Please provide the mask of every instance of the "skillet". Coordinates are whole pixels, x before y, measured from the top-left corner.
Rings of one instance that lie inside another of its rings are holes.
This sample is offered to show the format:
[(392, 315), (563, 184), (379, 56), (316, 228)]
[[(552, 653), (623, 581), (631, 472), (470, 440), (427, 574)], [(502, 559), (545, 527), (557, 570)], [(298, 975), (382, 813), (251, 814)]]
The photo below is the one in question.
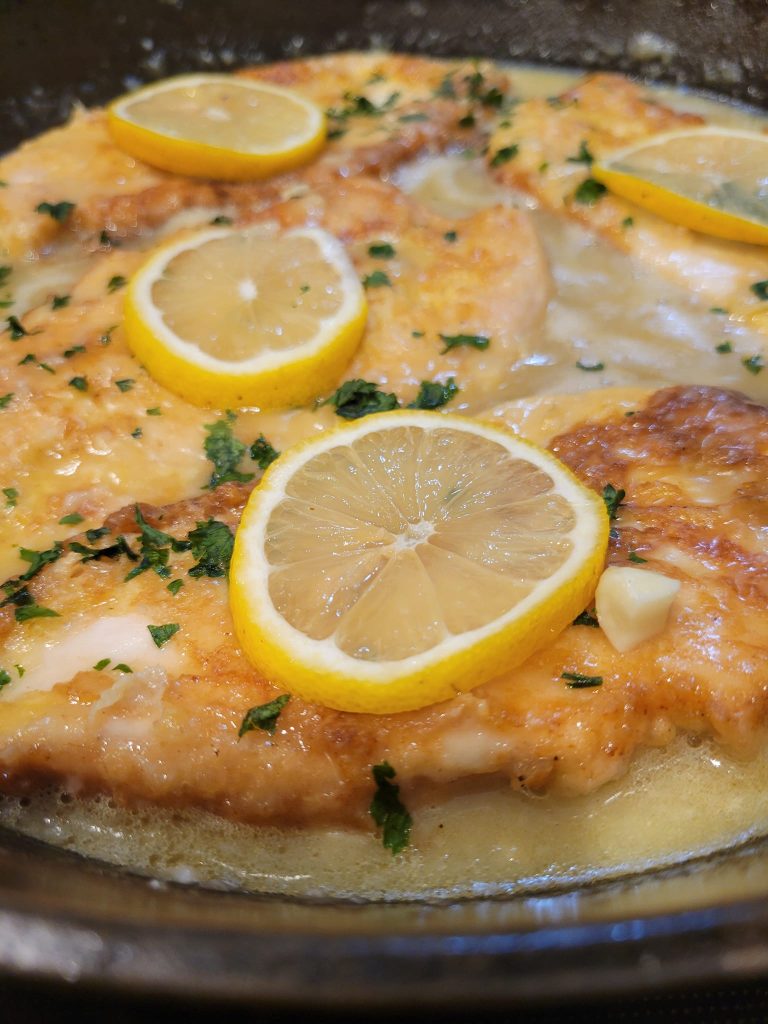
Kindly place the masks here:
[[(617, 885), (509, 901), (476, 901), (449, 905), (317, 903), (257, 897), (156, 883), (8, 833), (0, 833), (0, 971), (7, 976), (104, 986), (112, 991), (169, 994), (293, 1006), (512, 1005), (759, 975), (768, 969), (768, 847), (758, 843), (722, 859)], [(88, 0), (51, 4), (41, 0), (0, 0), (0, 152), (64, 119), (74, 100), (97, 105), (134, 84), (182, 71), (214, 69), (342, 48), (377, 46), (437, 55), (471, 55), (615, 69), (723, 93), (750, 103), (768, 105), (768, 8), (763, 0), (636, 0), (630, 5), (582, 0), (335, 0), (265, 2), (261, 0), (138, 0), (109, 4)]]

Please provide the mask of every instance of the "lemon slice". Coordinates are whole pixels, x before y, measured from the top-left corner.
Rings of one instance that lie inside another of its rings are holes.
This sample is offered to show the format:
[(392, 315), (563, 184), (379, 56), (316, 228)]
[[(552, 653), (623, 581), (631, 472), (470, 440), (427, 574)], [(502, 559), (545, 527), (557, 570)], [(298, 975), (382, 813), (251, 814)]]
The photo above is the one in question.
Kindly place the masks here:
[(615, 193), (672, 222), (706, 234), (741, 242), (768, 245), (768, 136), (754, 132), (709, 127), (661, 134), (641, 141), (612, 154), (592, 167), (592, 175)]
[(246, 230), (214, 228), (198, 232), (158, 249), (132, 278), (126, 297), (125, 324), (127, 340), (135, 355), (157, 381), (194, 404), (223, 408), (247, 406), (269, 407), (299, 405), (334, 385), (356, 349), (365, 326), (367, 306), (360, 280), (339, 240), (319, 228), (299, 228), (280, 233), (275, 226), (261, 225)]
[(120, 97), (108, 107), (108, 127), (117, 145), (132, 156), (160, 169), (189, 176), (233, 180), (260, 178), (307, 163), (323, 147), (326, 137), (325, 115), (319, 107), (296, 93), (273, 85), (224, 74), (196, 74), (170, 78)]
[(304, 698), (339, 710), (386, 713), (417, 708), (453, 697), (515, 667), (567, 626), (590, 601), (605, 559), (609, 524), (603, 501), (550, 454), (495, 426), (444, 414), (403, 410), (370, 416), (299, 444), (281, 455), (252, 494), (237, 533), (230, 576), (231, 607), (238, 636), (249, 659), (273, 682)]

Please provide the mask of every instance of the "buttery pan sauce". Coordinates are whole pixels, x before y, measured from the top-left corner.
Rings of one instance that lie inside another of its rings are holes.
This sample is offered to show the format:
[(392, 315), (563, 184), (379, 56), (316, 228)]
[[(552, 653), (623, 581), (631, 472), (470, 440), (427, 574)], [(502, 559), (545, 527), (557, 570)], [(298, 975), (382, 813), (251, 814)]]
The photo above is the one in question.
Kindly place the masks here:
[[(625, 777), (587, 797), (565, 799), (512, 793), (502, 780), (460, 784), (443, 792), (439, 798), (409, 807), (414, 819), (412, 845), (395, 858), (370, 834), (312, 828), (295, 831), (238, 825), (206, 813), (148, 808), (126, 811), (106, 797), (79, 799), (74, 792), (45, 791), (33, 798), (0, 799), (0, 822), (45, 841), (161, 878), (301, 896), (338, 895), (371, 898), (483, 896), (555, 888), (676, 864), (768, 834), (768, 750), (745, 764), (726, 758), (715, 744), (681, 738), (667, 750), (643, 752)], [(701, 383), (732, 387), (768, 402), (768, 375), (749, 375), (741, 360), (761, 350), (759, 335), (709, 310), (705, 304), (572, 224), (540, 212), (533, 213), (551, 263), (555, 285), (542, 334), (500, 400), (610, 386), (650, 388), (671, 383)], [(416, 162), (395, 172), (394, 182), (446, 216), (460, 217), (497, 202), (529, 206), (529, 200), (502, 190), (489, 179), (480, 162), (461, 154)], [(81, 273), (81, 265), (63, 256), (58, 266), (49, 260), (42, 282), (37, 269), (16, 283), (16, 313), (34, 304), (39, 294), (63, 288)], [(662, 89), (664, 101), (680, 109), (702, 112), (714, 122), (739, 127), (760, 124), (755, 114), (680, 91)], [(260, 414), (253, 422), (281, 447), (328, 421), (324, 413)], [(517, 68), (516, 83), (522, 96), (549, 95), (570, 83), (569, 75)], [(586, 373), (577, 361), (604, 368)], [(732, 351), (720, 354), (715, 348), (727, 340)]]

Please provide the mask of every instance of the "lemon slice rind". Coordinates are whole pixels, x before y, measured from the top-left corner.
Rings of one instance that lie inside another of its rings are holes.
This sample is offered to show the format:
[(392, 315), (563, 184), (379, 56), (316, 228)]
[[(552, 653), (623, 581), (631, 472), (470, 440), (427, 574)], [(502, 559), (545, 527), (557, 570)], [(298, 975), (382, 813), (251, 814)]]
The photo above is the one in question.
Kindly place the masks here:
[(320, 228), (302, 227), (283, 232), (282, 238), (310, 238), (342, 278), (343, 300), (333, 316), (318, 320), (319, 329), (309, 341), (291, 349), (263, 351), (249, 359), (233, 361), (218, 358), (179, 336), (166, 324), (152, 297), (152, 288), (175, 257), (217, 239), (247, 233), (235, 228), (213, 228), (198, 232), (160, 247), (132, 278), (126, 295), (125, 326), (128, 343), (134, 354), (157, 381), (195, 404), (223, 408), (251, 405), (266, 407), (298, 405), (313, 398), (334, 383), (356, 349), (365, 327), (367, 307), (362, 285), (342, 245), (336, 238)]
[[(230, 576), (230, 598), (236, 631), (247, 656), (270, 680), (305, 698), (339, 710), (382, 713), (411, 710), (455, 696), (517, 666), (568, 626), (589, 603), (603, 568), (608, 538), (608, 518), (601, 498), (582, 484), (556, 457), (497, 425), (439, 413), (399, 410), (366, 418), (308, 440), (285, 452), (269, 469), (251, 496), (236, 536)], [(293, 475), (316, 455), (338, 445), (352, 444), (367, 434), (400, 426), (461, 430), (502, 444), (508, 451), (540, 468), (554, 479), (558, 494), (566, 497), (577, 517), (568, 536), (574, 546), (562, 565), (505, 614), (482, 626), (447, 638), (422, 653), (397, 660), (366, 661), (347, 654), (330, 641), (313, 639), (291, 624), (275, 609), (268, 589), (270, 566), (264, 552), (267, 525)]]
[[(196, 177), (230, 180), (258, 179), (295, 168), (309, 162), (326, 143), (326, 119), (323, 110), (298, 93), (267, 83), (229, 75), (197, 74), (176, 76), (144, 87), (119, 97), (107, 109), (107, 121), (110, 133), (119, 147), (144, 162), (168, 172)], [(131, 109), (136, 104), (168, 91), (218, 83), (225, 84), (228, 88), (249, 90), (291, 101), (306, 117), (306, 129), (286, 136), (279, 147), (254, 144), (243, 147), (225, 147), (197, 138), (179, 137), (153, 128), (132, 116)]]
[(768, 156), (768, 137), (757, 132), (708, 126), (703, 128), (673, 131), (648, 137), (607, 155), (592, 165), (591, 175), (615, 194), (624, 198), (672, 223), (702, 233), (732, 241), (763, 245), (768, 244), (768, 224), (744, 215), (736, 210), (715, 207), (704, 201), (689, 196), (643, 176), (642, 169), (631, 170), (628, 161), (640, 151), (662, 148), (664, 144), (682, 139), (711, 136), (717, 138), (728, 137), (736, 142), (740, 139), (765, 146)]

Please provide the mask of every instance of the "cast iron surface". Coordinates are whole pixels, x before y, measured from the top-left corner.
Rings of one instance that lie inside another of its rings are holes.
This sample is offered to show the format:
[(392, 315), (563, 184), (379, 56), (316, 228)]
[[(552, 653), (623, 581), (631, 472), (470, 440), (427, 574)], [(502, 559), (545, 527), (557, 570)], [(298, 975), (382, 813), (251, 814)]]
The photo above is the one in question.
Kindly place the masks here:
[[(692, 909), (642, 916), (612, 913), (609, 898), (597, 915), (571, 896), (545, 900), (528, 914), (485, 903), (450, 906), (312, 905), (152, 883), (0, 831), (0, 972), (29, 980), (66, 981), (115, 989), (258, 1001), (259, 1005), (518, 1004), (768, 973), (768, 905), (761, 899), (703, 900)], [(182, 71), (219, 68), (341, 48), (383, 46), (431, 54), (465, 54), (617, 69), (721, 91), (755, 103), (768, 103), (768, 4), (763, 0), (639, 0), (605, 3), (594, 0), (325, 0), (215, 0), (131, 0), (121, 4), (90, 0), (0, 0), (0, 152), (65, 118), (74, 100), (96, 105), (134, 84)]]

